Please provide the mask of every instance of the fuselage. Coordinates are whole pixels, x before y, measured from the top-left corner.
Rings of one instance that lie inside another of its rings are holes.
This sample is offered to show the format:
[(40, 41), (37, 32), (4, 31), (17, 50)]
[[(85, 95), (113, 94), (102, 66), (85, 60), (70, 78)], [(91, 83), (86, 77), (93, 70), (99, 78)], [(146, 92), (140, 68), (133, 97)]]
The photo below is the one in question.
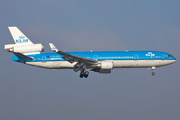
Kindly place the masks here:
[(92, 71), (105, 74), (109, 74), (113, 68), (151, 68), (152, 70), (152, 74), (154, 77), (155, 73), (154, 71), (156, 67), (158, 67), (163, 66), (174, 63), (177, 59), (170, 54), (165, 52), (155, 51), (98, 51), (76, 52), (65, 52), (61, 50), (58, 50), (53, 43), (49, 43), (49, 45), (53, 53), (40, 53), (43, 52), (44, 48), (43, 44), (37, 43), (39, 44), (35, 44), (29, 39), (15, 26), (11, 26), (9, 27), (8, 27), (12, 36), (14, 40), (15, 44), (8, 44), (4, 46), (4, 50), (8, 52), (12, 52), (15, 56), (12, 57), (12, 60), (18, 62), (33, 66), (52, 69), (73, 69), (75, 72), (80, 71), (80, 78), (87, 78), (89, 74), (89, 72), (85, 70), (89, 68), (91, 72)]
[[(89, 51), (87, 52), (67, 52), (67, 53), (75, 55), (86, 58), (94, 59), (101, 63), (101, 61), (112, 61), (113, 65), (113, 68), (123, 68), (121, 67), (129, 68), (138, 67), (136, 68), (153, 67), (158, 67), (174, 63), (176, 60), (177, 59), (170, 54), (165, 52), (155, 51)], [(13, 56), (12, 59), (13, 61), (25, 63), (26, 64), (35, 66), (40, 67), (54, 69), (72, 69), (76, 63), (70, 63), (62, 58), (63, 56), (56, 53), (43, 53), (39, 54), (27, 55), (27, 56), (32, 58), (35, 60), (28, 60), (20, 59), (16, 56)], [(87, 66), (87, 68), (94, 68), (98, 66), (94, 66), (90, 65), (92, 66)]]

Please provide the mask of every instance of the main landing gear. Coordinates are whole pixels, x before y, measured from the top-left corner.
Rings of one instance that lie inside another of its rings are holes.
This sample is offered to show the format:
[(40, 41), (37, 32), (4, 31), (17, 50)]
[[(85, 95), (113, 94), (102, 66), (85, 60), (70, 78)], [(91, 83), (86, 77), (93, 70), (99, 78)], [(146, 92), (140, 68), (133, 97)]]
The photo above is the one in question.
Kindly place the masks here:
[(155, 71), (155, 67), (151, 67), (152, 71), (152, 75), (154, 76), (155, 74), (154, 69)]
[(84, 78), (83, 77), (87, 78), (89, 74), (89, 72), (84, 70), (83, 69), (80, 73), (80, 78)]

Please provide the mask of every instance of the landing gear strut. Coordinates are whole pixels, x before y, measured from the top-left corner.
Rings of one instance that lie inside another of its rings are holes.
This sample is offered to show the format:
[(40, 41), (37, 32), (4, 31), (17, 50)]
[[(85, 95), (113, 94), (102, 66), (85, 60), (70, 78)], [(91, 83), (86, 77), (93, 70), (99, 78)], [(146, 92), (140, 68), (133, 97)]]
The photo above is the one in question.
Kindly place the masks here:
[(84, 78), (83, 77), (87, 78), (89, 74), (89, 72), (84, 70), (83, 69), (80, 73), (80, 78)]
[(155, 67), (151, 67), (152, 71), (152, 75), (154, 76), (155, 74), (154, 69), (155, 71)]

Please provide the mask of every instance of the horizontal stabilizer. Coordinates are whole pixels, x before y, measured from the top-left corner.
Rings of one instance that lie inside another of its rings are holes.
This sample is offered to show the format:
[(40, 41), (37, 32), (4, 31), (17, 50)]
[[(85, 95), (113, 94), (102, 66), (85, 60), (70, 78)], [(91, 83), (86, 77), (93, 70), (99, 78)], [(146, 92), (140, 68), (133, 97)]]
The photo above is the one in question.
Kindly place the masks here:
[(34, 59), (27, 56), (23, 54), (15, 52), (12, 53), (14, 54), (20, 59), (30, 60), (34, 60)]

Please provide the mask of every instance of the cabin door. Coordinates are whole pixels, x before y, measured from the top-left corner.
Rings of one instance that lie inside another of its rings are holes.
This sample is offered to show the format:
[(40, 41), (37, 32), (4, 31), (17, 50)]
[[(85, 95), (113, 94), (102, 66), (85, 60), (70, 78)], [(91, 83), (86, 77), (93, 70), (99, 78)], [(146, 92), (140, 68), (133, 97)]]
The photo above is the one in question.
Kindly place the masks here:
[(137, 61), (139, 57), (136, 53), (134, 56), (134, 60)]
[(98, 60), (98, 55), (94, 55), (94, 59), (97, 60)]
[(163, 60), (165, 60), (165, 55), (163, 53), (161, 56), (162, 61)]
[(42, 56), (42, 62), (46, 62), (46, 56)]

